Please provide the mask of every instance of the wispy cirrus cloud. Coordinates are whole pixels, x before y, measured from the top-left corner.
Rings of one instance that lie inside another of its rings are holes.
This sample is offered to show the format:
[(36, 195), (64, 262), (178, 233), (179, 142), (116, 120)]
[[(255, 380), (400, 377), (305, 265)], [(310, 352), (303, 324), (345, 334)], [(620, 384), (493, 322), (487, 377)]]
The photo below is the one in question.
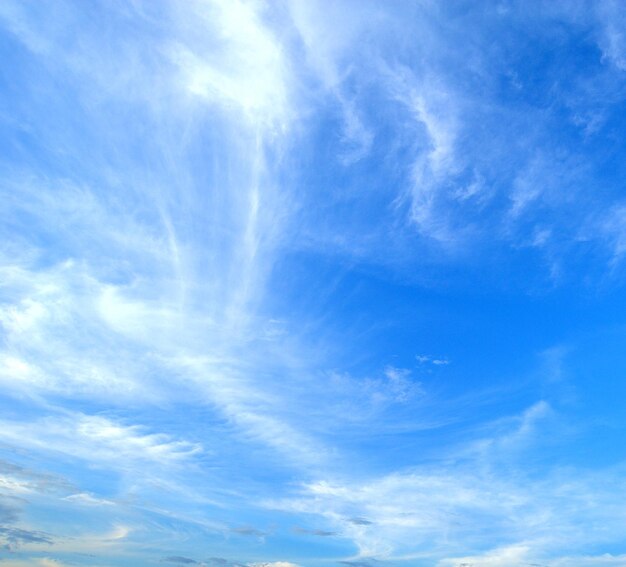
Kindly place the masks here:
[[(620, 131), (623, 100), (623, 19), (615, 2), (594, 8), (585, 2), (505, 2), (469, 6), (359, 2), (204, 0), (84, 5), (64, 0), (55, 7), (7, 1), (0, 8), (4, 56), (11, 64), (2, 82), (0, 217), (0, 442), (6, 464), (0, 464), (0, 515), (5, 533), (32, 564), (87, 562), (145, 561), (246, 567), (291, 567), (313, 561), (369, 566), (386, 561), (430, 564), (619, 563), (621, 555), (595, 556), (586, 549), (618, 542), (624, 515), (610, 496), (622, 491), (620, 455), (598, 457), (596, 468), (580, 465), (578, 442), (564, 435), (553, 458), (542, 444), (560, 424), (608, 422), (606, 413), (555, 395), (548, 345), (576, 343), (580, 323), (618, 325), (619, 300), (602, 312), (571, 296), (609, 275), (618, 280), (624, 245)], [(528, 378), (528, 365), (543, 351), (542, 379)], [(568, 289), (551, 302), (543, 296), (560, 285)], [(78, 518), (53, 531), (60, 516)], [(609, 368), (605, 384), (620, 383)], [(577, 377), (582, 392), (590, 379)]]
[(56, 451), (93, 461), (101, 461), (112, 464), (146, 460), (163, 464), (176, 462), (196, 454), (202, 450), (201, 446), (183, 441), (173, 440), (166, 434), (143, 433), (138, 426), (119, 424), (104, 417), (80, 415), (45, 418), (37, 422), (20, 423), (16, 422), (3, 422), (2, 438), (5, 443), (18, 444), (42, 450)]
[[(553, 558), (564, 540), (574, 547), (582, 532), (586, 533), (583, 546), (610, 540), (619, 528), (623, 513), (611, 503), (611, 494), (621, 486), (619, 469), (602, 471), (602, 481), (593, 473), (582, 476), (580, 471), (556, 468), (539, 478), (526, 461), (544, 426), (542, 422), (549, 418), (549, 410), (545, 404), (537, 404), (522, 415), (516, 423), (510, 423), (491, 437), (476, 440), (458, 453), (449, 456), (446, 464), (439, 467), (426, 465), (361, 482), (334, 480), (321, 480), (304, 486), (299, 496), (266, 504), (271, 507), (323, 516), (334, 526), (341, 526), (341, 536), (349, 538), (359, 547), (359, 557), (401, 561), (423, 560), (470, 547), (483, 548), (495, 540), (501, 542), (502, 550), (487, 553), (475, 562), (503, 564), (507, 561), (520, 561), (524, 558)], [(414, 555), (410, 550), (417, 547), (422, 551)], [(598, 490), (599, 482), (607, 490)], [(471, 564), (471, 559), (458, 559)]]

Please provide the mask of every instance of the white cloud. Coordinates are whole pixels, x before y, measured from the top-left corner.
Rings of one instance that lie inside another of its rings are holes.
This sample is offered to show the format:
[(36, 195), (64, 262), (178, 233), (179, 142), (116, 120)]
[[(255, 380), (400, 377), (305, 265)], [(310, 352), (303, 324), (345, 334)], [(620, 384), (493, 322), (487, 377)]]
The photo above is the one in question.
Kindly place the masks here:
[(2, 561), (4, 567), (68, 567), (69, 564), (53, 558), (40, 558), (32, 557), (27, 559), (15, 559), (11, 558)]
[(424, 392), (423, 391), (421, 385), (418, 381), (411, 377), (411, 371), (407, 369), (398, 368), (391, 366), (386, 366), (384, 373), (387, 379), (387, 383), (380, 384), (374, 396), (379, 399), (391, 398), (393, 400), (399, 402), (404, 402)]
[(212, 41), (203, 46), (195, 53), (183, 43), (172, 47), (172, 58), (181, 70), (185, 87), (191, 94), (228, 105), (234, 105), (237, 113), (243, 111), (248, 118), (265, 126), (282, 129), (287, 126), (289, 111), (289, 100), (287, 66), (283, 49), (268, 27), (261, 22), (262, 12), (266, 7), (261, 2), (253, 2), (213, 0), (208, 2), (193, 2), (185, 5), (184, 26), (189, 31), (203, 29), (202, 34), (212, 34)]
[(621, 260), (626, 252), (626, 231), (625, 227), (626, 219), (626, 205), (620, 203), (608, 211), (601, 224), (600, 229), (604, 234), (612, 245), (613, 251), (613, 265)]
[(450, 362), (447, 358), (443, 357), (434, 357), (430, 355), (416, 355), (416, 359), (419, 364), (423, 364), (428, 363), (432, 364), (436, 366), (442, 366), (450, 364)]
[[(347, 84), (352, 74), (350, 61), (354, 61), (361, 36), (366, 33), (371, 25), (368, 16), (376, 16), (376, 9), (366, 2), (360, 2), (357, 6), (350, 3), (335, 3), (330, 6), (325, 2), (297, 0), (288, 4), (290, 13), (297, 31), (305, 47), (305, 62), (314, 73), (322, 86), (324, 94), (329, 94), (335, 99), (341, 110), (343, 125), (342, 139), (345, 146), (338, 158), (344, 165), (351, 165), (367, 156), (372, 146), (375, 134), (373, 129), (366, 121), (360, 110), (358, 98), (360, 93), (351, 91)], [(329, 18), (342, 25), (328, 26)]]
[(586, 555), (562, 557), (550, 560), (546, 563), (548, 567), (590, 567), (606, 565), (613, 566), (620, 566), (626, 564), (626, 555), (616, 555), (608, 553), (602, 555), (592, 556)]
[(613, 555), (608, 553), (596, 556), (582, 555), (572, 555), (564, 557), (545, 557), (540, 553), (534, 552), (531, 545), (514, 545), (488, 551), (484, 554), (443, 559), (436, 564), (440, 567), (526, 567), (532, 565), (544, 567), (590, 567), (606, 565), (611, 566), (622, 566), (626, 560), (626, 555)]
[[(81, 265), (69, 261), (46, 271), (35, 271), (16, 266), (4, 269), (5, 288), (14, 299), (0, 308), (0, 319), (5, 331), (4, 352), (0, 352), (0, 379), (8, 391), (15, 391), (23, 395), (38, 395), (43, 392), (55, 392), (78, 396), (97, 394), (103, 398), (133, 396), (142, 388), (137, 363), (131, 361), (129, 354), (132, 349), (107, 334), (93, 308), (93, 298), (106, 291)], [(144, 391), (146, 400), (152, 396)], [(109, 348), (117, 354), (112, 357)]]
[[(312, 149), (288, 146), (299, 125), (315, 120), (317, 109), (341, 113), (340, 148), (333, 158), (348, 167), (377, 150), (392, 179), (385, 207), (400, 193), (408, 204), (411, 232), (402, 222), (386, 226), (380, 249), (392, 251), (396, 240), (417, 229), (422, 236), (447, 244), (463, 240), (474, 224), (489, 237), (517, 241), (517, 229), (530, 234), (533, 246), (548, 248), (559, 232), (556, 212), (567, 209), (561, 190), (576, 184), (576, 172), (569, 176), (571, 160), (554, 165), (550, 153), (537, 149), (536, 159), (513, 147), (502, 179), (480, 161), (490, 160), (505, 131), (497, 129), (494, 141), (478, 137), (483, 117), (496, 113), (506, 123), (516, 109), (497, 107), (489, 94), (469, 102), (462, 76), (468, 67), (489, 93), (490, 83), (479, 75), (492, 61), (463, 50), (462, 61), (447, 66), (446, 51), (458, 52), (457, 38), (478, 37), (463, 18), (461, 35), (450, 29), (451, 40), (428, 20), (445, 14), (434, 3), (419, 3), (408, 19), (393, 7), (358, 0), (334, 3), (301, 0), (284, 5), (252, 0), (165, 2), (164, 12), (154, 17), (152, 3), (121, 3), (108, 8), (126, 24), (118, 38), (79, 3), (50, 12), (36, 7), (30, 18), (16, 1), (0, 6), (0, 17), (43, 67), (28, 85), (41, 98), (69, 97), (72, 107), (58, 120), (64, 128), (46, 127), (47, 104), (29, 125), (58, 168), (40, 175), (7, 166), (1, 196), (8, 205), (2, 218), (14, 237), (3, 251), (0, 380), (6, 396), (53, 416), (0, 421), (0, 441), (49, 459), (49, 454), (71, 457), (92, 468), (158, 476), (162, 487), (172, 487), (181, 479), (171, 471), (195, 465), (206, 455), (204, 445), (179, 433), (191, 415), (202, 414), (202, 425), (220, 432), (206, 441), (225, 448), (223, 470), (238, 469), (240, 457), (264, 466), (289, 467), (290, 477), (303, 480), (302, 493), (274, 505), (302, 514), (319, 514), (355, 543), (363, 556), (408, 554), (417, 544), (439, 554), (447, 545), (453, 554), (481, 557), (489, 566), (525, 558), (525, 542), (546, 537), (547, 525), (565, 542), (580, 539), (580, 518), (589, 515), (616, 535), (623, 515), (608, 494), (622, 489), (617, 473), (608, 471), (596, 477), (552, 470), (544, 481), (528, 474), (521, 459), (553, 412), (547, 403), (538, 403), (513, 419), (503, 419), (461, 450), (449, 450), (443, 464), (404, 466), (427, 458), (420, 454), (402, 456), (403, 467), (370, 475), (339, 449), (354, 428), (369, 441), (406, 422), (418, 430), (424, 422), (446, 422), (424, 417), (422, 386), (407, 369), (389, 366), (360, 380), (344, 372), (319, 371), (327, 360), (323, 334), (295, 320), (276, 324), (274, 311), (281, 298), (267, 285), (270, 274), (279, 279), (284, 245), (290, 247), (296, 229), (310, 217), (292, 203), (301, 191), (322, 202), (317, 189), (283, 180)], [(624, 221), (621, 204), (600, 222), (602, 237), (622, 257)], [(114, 508), (116, 503), (84, 488), (62, 489), (65, 506)], [(167, 413), (171, 420), (159, 426), (138, 425), (97, 411), (126, 408), (126, 415)], [(37, 482), (12, 473), (0, 476), (0, 489), (32, 496)], [(348, 204), (364, 202), (363, 225), (385, 208), (357, 189)], [(620, 68), (620, 38), (611, 27), (608, 32), (605, 53)], [(124, 526), (87, 542), (128, 540), (130, 527)], [(529, 229), (524, 222), (545, 205), (551, 218)], [(448, 366), (447, 357), (417, 356), (420, 364)], [(483, 219), (472, 214), (499, 191)], [(480, 556), (489, 538), (498, 539), (499, 549)], [(201, 491), (181, 480), (177, 494)], [(254, 567), (294, 567), (288, 562), (258, 563)], [(330, 242), (352, 239), (334, 228)], [(245, 488), (231, 498), (257, 500)], [(524, 91), (523, 77), (512, 74), (517, 92)], [(590, 541), (602, 541), (601, 529), (587, 535)], [(271, 486), (278, 494), (291, 489), (278, 483)], [(397, 45), (420, 44), (402, 53)]]
[(504, 567), (527, 566), (531, 561), (529, 554), (529, 547), (522, 545), (515, 545), (494, 550), (479, 556), (456, 557), (439, 561), (437, 565), (441, 567), (457, 567), (461, 566), (466, 567), (474, 566), (487, 567)]
[(65, 497), (64, 500), (75, 503), (82, 504), (88, 506), (114, 506), (116, 503), (113, 501), (106, 499), (94, 497), (94, 496), (88, 493), (75, 493)]
[(58, 452), (83, 459), (89, 462), (98, 462), (114, 469), (119, 468), (123, 469), (133, 463), (152, 462), (162, 465), (175, 464), (202, 452), (200, 445), (174, 439), (165, 434), (144, 432), (144, 427), (121, 424), (104, 417), (77, 414), (65, 417), (49, 417), (30, 422), (2, 421), (0, 429), (0, 439), (9, 444), (44, 451)]
[(626, 71), (626, 21), (621, 4), (613, 0), (609, 0), (596, 5), (595, 8), (600, 25), (598, 43), (603, 52), (605, 58), (614, 65), (621, 71)]
[[(267, 501), (266, 506), (303, 514), (320, 515), (357, 546), (360, 556), (384, 559), (400, 559), (410, 557), (419, 549), (430, 557), (473, 549), (483, 549), (487, 545), (500, 544), (498, 550), (486, 556), (485, 565), (505, 565), (507, 561), (521, 561), (528, 549), (541, 558), (563, 547), (565, 541), (571, 550), (584, 551), (581, 547), (610, 540), (619, 532), (625, 514), (612, 500), (612, 495), (624, 484), (619, 469), (587, 474), (555, 468), (536, 479), (526, 462), (526, 456), (542, 435), (551, 411), (545, 403), (538, 403), (507, 424), (493, 424), (498, 433), (471, 443), (464, 450), (450, 453), (442, 464), (424, 465), (367, 480), (325, 479), (306, 484), (299, 495), (284, 499)], [(352, 523), (348, 518), (367, 517), (368, 523)]]

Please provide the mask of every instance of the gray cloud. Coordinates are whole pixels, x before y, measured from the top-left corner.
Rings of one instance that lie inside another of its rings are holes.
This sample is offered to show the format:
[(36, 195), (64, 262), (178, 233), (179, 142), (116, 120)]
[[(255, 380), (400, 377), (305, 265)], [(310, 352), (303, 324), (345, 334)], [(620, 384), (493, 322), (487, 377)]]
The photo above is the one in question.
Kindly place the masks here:
[(252, 527), (242, 527), (238, 528), (233, 528), (230, 530), (234, 533), (241, 535), (248, 536), (263, 537), (267, 535), (267, 533)]
[(66, 479), (45, 472), (35, 471), (14, 463), (0, 459), (0, 476), (4, 475), (13, 477), (28, 483), (30, 489), (40, 493), (62, 493), (76, 491), (76, 487)]
[(163, 559), (164, 562), (168, 562), (182, 564), (199, 564), (196, 560), (189, 558), (181, 556), (170, 556)]
[(0, 539), (4, 541), (2, 547), (5, 549), (11, 550), (23, 544), (32, 543), (45, 543), (51, 545), (53, 544), (52, 536), (43, 532), (28, 530), (17, 528), (0, 527)]
[(334, 531), (329, 531), (318, 529), (313, 529), (313, 530), (297, 527), (293, 530), (298, 533), (311, 535), (323, 537), (327, 537), (339, 535), (339, 533)]
[(355, 525), (359, 525), (363, 526), (367, 525), (371, 525), (374, 523), (373, 522), (364, 518), (360, 517), (356, 517), (348, 519), (348, 523), (349, 522)]
[(0, 524), (8, 524), (16, 522), (18, 520), (19, 512), (17, 508), (13, 506), (2, 501), (4, 498), (0, 501)]
[(218, 567), (247, 567), (246, 565), (236, 562), (231, 561), (227, 559), (218, 557), (212, 557), (207, 560), (207, 564), (211, 566)]

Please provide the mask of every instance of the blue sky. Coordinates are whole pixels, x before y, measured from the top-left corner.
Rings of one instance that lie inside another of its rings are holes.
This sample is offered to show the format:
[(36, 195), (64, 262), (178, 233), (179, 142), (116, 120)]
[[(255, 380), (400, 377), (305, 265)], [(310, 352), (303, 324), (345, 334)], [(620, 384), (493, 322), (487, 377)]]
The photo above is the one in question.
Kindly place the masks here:
[(626, 566), (626, 453), (623, 402), (626, 395), (626, 190), (626, 11), (619, 1), (248, 0), (3, 1), (0, 5), (0, 532), (0, 565), (8, 567), (199, 565), (214, 567), (516, 567)]

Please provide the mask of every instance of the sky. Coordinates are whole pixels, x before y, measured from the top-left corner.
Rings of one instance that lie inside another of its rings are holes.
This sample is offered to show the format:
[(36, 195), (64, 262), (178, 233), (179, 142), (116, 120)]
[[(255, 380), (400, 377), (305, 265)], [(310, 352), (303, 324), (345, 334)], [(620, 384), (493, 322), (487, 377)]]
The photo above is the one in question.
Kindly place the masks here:
[(626, 565), (626, 347), (626, 7), (618, 0), (92, 0), (2, 0), (0, 8), (0, 567), (194, 567), (613, 567)]

